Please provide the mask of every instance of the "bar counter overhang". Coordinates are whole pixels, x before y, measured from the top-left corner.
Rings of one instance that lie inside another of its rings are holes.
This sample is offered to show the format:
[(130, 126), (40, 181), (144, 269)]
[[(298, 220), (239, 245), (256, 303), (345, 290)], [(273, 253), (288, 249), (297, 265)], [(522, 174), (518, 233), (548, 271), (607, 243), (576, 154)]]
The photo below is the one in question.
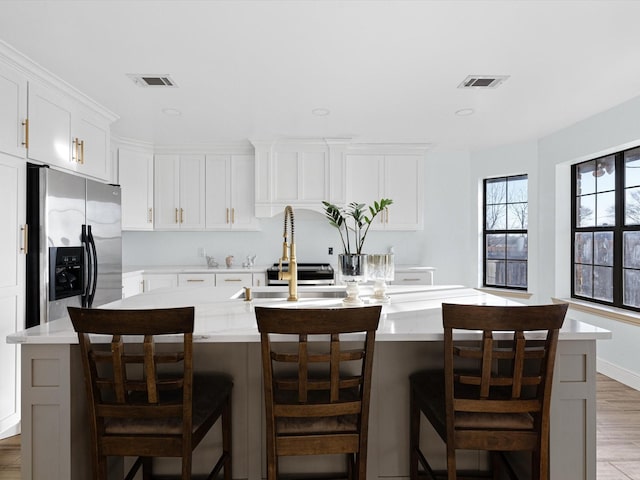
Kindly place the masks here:
[[(156, 290), (109, 304), (102, 308), (163, 308), (194, 305), (196, 318), (194, 337), (194, 364), (202, 371), (223, 371), (234, 376), (233, 407), (233, 478), (258, 480), (265, 477), (262, 382), (259, 336), (253, 311), (254, 304), (292, 308), (329, 307), (341, 305), (340, 293), (345, 287), (301, 287), (301, 299), (297, 302), (287, 302), (280, 298), (258, 298), (261, 292), (287, 291), (287, 287), (268, 287), (254, 290), (255, 299), (251, 302), (231, 298), (238, 290), (232, 287), (192, 287)], [(391, 304), (384, 305), (376, 340), (369, 434), (368, 478), (400, 479), (408, 477), (408, 375), (422, 368), (442, 366), (442, 332), (441, 306), (442, 302), (495, 305), (518, 305), (511, 301), (464, 286), (390, 286)], [(83, 480), (90, 477), (84, 384), (76, 336), (68, 319), (62, 319), (7, 336), (8, 342), (22, 344), (22, 479)], [(560, 336), (553, 389), (551, 420), (551, 478), (596, 480), (596, 341), (610, 338), (610, 332), (572, 319), (570, 309)], [(299, 472), (301, 465), (311, 472), (317, 467), (313, 461), (296, 462), (295, 457), (291, 463), (281, 464), (282, 469)], [(468, 452), (463, 461), (472, 468), (485, 462), (483, 454)], [(307, 298), (315, 290), (330, 293), (326, 298)], [(171, 462), (159, 461), (159, 471), (172, 469)], [(426, 441), (439, 442), (432, 432), (426, 432)], [(218, 448), (206, 440), (201, 449)], [(196, 454), (194, 465), (197, 473), (199, 459)], [(366, 285), (362, 290), (366, 301), (368, 292)]]

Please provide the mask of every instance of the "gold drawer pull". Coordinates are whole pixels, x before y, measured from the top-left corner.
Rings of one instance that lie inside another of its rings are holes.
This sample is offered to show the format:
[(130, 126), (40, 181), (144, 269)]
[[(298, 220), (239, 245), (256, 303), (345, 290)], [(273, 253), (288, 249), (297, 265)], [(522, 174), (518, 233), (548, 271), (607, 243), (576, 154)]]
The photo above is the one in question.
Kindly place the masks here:
[(228, 282), (240, 282), (243, 280), (241, 279), (237, 279), (233, 278), (235, 279), (226, 279), (223, 281)]
[(187, 279), (187, 282), (203, 282), (206, 280), (202, 279)]

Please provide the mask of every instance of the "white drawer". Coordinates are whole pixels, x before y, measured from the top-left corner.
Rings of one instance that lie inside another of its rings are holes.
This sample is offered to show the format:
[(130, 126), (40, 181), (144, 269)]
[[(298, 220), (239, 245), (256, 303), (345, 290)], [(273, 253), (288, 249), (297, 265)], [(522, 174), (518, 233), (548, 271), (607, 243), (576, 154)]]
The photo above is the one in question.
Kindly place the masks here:
[(395, 284), (400, 284), (409, 285), (413, 284), (418, 285), (433, 285), (433, 276), (431, 272), (406, 272), (402, 273), (395, 272), (395, 277), (393, 282), (390, 283)]
[(216, 286), (238, 286), (245, 287), (243, 286), (251, 287), (253, 284), (253, 275), (250, 273), (226, 273), (222, 274), (216, 274)]
[(179, 286), (202, 286), (204, 285), (215, 286), (215, 275), (206, 273), (202, 274), (194, 273), (192, 274), (178, 274), (178, 282)]

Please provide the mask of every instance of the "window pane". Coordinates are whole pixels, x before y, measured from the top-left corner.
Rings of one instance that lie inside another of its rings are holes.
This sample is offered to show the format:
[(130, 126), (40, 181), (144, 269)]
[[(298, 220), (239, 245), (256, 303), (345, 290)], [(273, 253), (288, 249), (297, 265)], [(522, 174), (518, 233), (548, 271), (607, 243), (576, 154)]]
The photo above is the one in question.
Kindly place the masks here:
[(506, 235), (502, 234), (492, 234), (487, 236), (486, 257), (489, 259), (504, 259), (506, 256)]
[(574, 259), (575, 263), (593, 264), (593, 235), (590, 231), (585, 233), (575, 233), (575, 246), (574, 248), (575, 252)]
[[(623, 237), (623, 268), (640, 268), (640, 231), (633, 231), (631, 232), (624, 232)], [(640, 284), (637, 284), (637, 287), (640, 291)]]
[(518, 177), (512, 177), (508, 178), (507, 189), (507, 203), (525, 203), (528, 201), (527, 194), (527, 176), (520, 176)]
[(615, 226), (615, 192), (608, 192), (606, 193), (601, 193), (597, 194), (597, 226)]
[(577, 167), (577, 180), (576, 189), (577, 195), (583, 195), (595, 193), (596, 189), (596, 177), (594, 176), (595, 168), (595, 161), (580, 163)]
[(640, 224), (640, 188), (630, 188), (625, 191), (625, 225), (636, 225)]
[(623, 304), (629, 306), (636, 307), (640, 307), (640, 270), (634, 270), (624, 269), (623, 292)]
[(497, 179), (493, 180), (486, 180), (485, 184), (486, 186), (486, 197), (485, 201), (487, 205), (496, 204), (502, 204), (506, 203), (506, 183), (505, 179)]
[(592, 297), (592, 267), (588, 265), (574, 265), (574, 290), (576, 295), (588, 297)]
[(596, 168), (595, 172), (597, 189), (598, 192), (610, 191), (615, 189), (615, 156), (610, 156), (596, 161)]
[(508, 205), (508, 228), (513, 229), (524, 230), (528, 228), (528, 203), (515, 203)]
[(577, 217), (577, 227), (588, 227), (595, 226), (595, 195), (588, 195), (590, 196), (579, 197), (576, 199)]
[(507, 268), (507, 286), (514, 287), (527, 287), (527, 262), (521, 261), (508, 261), (506, 266)]
[(593, 263), (596, 265), (607, 266), (613, 266), (613, 232), (598, 232), (594, 234), (594, 259)]
[(625, 187), (640, 186), (640, 148), (638, 148), (625, 153)]
[(507, 253), (506, 257), (510, 259), (527, 260), (528, 243), (527, 235), (523, 234), (507, 234)]
[(506, 229), (506, 204), (500, 205), (487, 205), (486, 208), (486, 230), (502, 230)]
[(593, 270), (593, 298), (611, 302), (613, 299), (613, 268), (596, 266)]
[(503, 261), (487, 260), (486, 265), (486, 283), (489, 285), (505, 285), (505, 262)]

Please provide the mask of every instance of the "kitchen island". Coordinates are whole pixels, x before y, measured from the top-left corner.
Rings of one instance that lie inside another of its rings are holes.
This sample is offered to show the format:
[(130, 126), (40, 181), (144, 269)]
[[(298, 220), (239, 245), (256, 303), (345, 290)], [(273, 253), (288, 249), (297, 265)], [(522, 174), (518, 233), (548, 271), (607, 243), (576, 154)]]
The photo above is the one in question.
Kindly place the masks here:
[[(157, 290), (109, 304), (108, 308), (155, 308), (195, 305), (194, 363), (201, 371), (223, 371), (233, 376), (233, 478), (258, 480), (264, 477), (264, 428), (259, 335), (257, 331), (253, 309), (254, 305), (294, 308), (340, 306), (344, 287), (299, 287), (301, 299), (294, 304), (276, 296), (287, 287), (253, 288), (254, 301), (245, 303), (234, 287), (211, 288), (206, 286)], [(391, 303), (384, 306), (376, 339), (371, 405), (368, 465), (368, 479), (399, 479), (408, 477), (408, 417), (409, 398), (408, 375), (422, 368), (442, 365), (441, 302), (495, 305), (512, 305), (511, 301), (469, 288), (458, 286), (390, 286)], [(83, 378), (76, 336), (68, 319), (61, 319), (8, 336), (8, 342), (22, 344), (22, 474), (24, 479), (84, 480), (91, 477)], [(560, 336), (554, 381), (551, 418), (551, 478), (567, 480), (594, 480), (596, 476), (596, 340), (610, 338), (609, 332), (572, 319), (569, 312)], [(195, 452), (194, 469), (207, 464), (206, 448), (218, 449), (215, 433)], [(294, 457), (281, 463), (282, 470), (316, 469), (315, 460), (302, 462)], [(482, 453), (465, 452), (461, 466), (473, 467), (486, 461)], [(169, 459), (158, 462), (159, 470), (171, 470), (175, 464)], [(425, 439), (433, 439), (435, 434), (425, 427)], [(369, 292), (365, 286), (363, 298), (367, 301)], [(317, 462), (332, 462), (332, 459), (320, 458)], [(122, 469), (116, 460), (113, 471)]]

